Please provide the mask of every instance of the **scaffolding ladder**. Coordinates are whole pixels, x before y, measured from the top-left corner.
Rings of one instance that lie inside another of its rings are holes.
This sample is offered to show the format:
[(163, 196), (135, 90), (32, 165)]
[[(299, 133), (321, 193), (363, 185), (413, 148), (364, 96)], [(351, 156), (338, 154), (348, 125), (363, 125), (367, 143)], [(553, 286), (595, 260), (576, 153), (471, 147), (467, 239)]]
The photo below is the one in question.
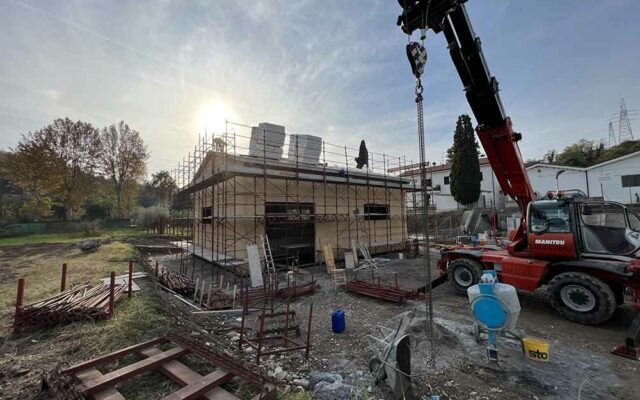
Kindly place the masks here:
[(260, 239), (262, 244), (263, 251), (265, 263), (265, 266), (269, 280), (267, 281), (271, 284), (275, 284), (276, 269), (271, 250), (268, 237), (265, 235), (260, 235)]

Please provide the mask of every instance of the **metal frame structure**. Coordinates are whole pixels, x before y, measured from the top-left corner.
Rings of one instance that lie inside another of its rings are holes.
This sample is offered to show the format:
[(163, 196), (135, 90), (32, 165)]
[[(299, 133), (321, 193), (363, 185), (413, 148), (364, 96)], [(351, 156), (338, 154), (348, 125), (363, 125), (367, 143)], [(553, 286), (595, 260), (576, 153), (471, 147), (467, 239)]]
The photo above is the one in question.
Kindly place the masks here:
[[(266, 134), (271, 133), (262, 127), (263, 156), (249, 156), (252, 127), (227, 121), (225, 131), (222, 135), (209, 134), (199, 137), (197, 145), (172, 172), (177, 187), (172, 197), (170, 234), (183, 242), (179, 245), (195, 256), (225, 267), (234, 267), (243, 263), (246, 256), (246, 243), (258, 243), (268, 224), (314, 223), (315, 232), (314, 261), (318, 261), (322, 243), (317, 247), (319, 234), (317, 224), (332, 223), (329, 242), (336, 250), (336, 258), (342, 258), (345, 251), (350, 251), (351, 240), (366, 243), (372, 251), (383, 252), (403, 249), (407, 231), (406, 214), (406, 192), (416, 188), (412, 178), (402, 177), (392, 171), (405, 171), (406, 158), (368, 152), (368, 168), (360, 170), (355, 165), (358, 149), (335, 145), (323, 141), (318, 164), (306, 164), (299, 155), (298, 140), (287, 140), (295, 146), (295, 157), (275, 159), (267, 148), (272, 148)], [(276, 215), (266, 213), (266, 203), (278, 203), (295, 206), (313, 204), (313, 211), (297, 215), (290, 214)], [(387, 212), (379, 215), (364, 210), (364, 204), (387, 204)], [(286, 143), (283, 150), (291, 150)]]

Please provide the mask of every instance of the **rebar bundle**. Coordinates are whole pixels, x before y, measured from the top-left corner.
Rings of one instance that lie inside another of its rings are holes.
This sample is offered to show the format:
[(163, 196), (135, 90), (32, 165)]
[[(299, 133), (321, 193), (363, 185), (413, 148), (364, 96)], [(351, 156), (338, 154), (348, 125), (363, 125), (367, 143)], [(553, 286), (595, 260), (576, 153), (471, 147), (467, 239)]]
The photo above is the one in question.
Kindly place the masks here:
[(162, 268), (160, 273), (158, 277), (160, 283), (164, 286), (182, 295), (190, 295), (194, 293), (195, 289), (195, 284), (193, 280), (186, 276), (181, 274), (176, 273), (166, 268)]
[[(65, 323), (88, 320), (95, 320), (109, 317), (110, 288), (101, 284), (94, 286), (90, 284), (78, 284), (49, 298), (22, 307), (15, 313), (13, 329), (15, 333), (34, 330), (42, 327)], [(127, 291), (126, 285), (116, 285), (114, 291), (114, 303)]]

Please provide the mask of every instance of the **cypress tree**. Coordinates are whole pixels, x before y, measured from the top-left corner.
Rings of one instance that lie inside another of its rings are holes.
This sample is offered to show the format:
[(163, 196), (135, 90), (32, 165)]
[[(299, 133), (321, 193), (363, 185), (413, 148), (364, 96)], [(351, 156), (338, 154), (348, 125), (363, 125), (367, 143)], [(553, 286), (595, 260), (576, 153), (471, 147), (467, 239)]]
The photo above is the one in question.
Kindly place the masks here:
[(476, 140), (471, 120), (468, 115), (464, 114), (458, 117), (454, 134), (454, 141), (453, 146), (449, 149), (448, 154), (451, 163), (450, 186), (450, 190), (455, 200), (459, 203), (465, 205), (469, 205), (477, 201), (480, 195), (481, 172), (478, 157), (478, 144)]

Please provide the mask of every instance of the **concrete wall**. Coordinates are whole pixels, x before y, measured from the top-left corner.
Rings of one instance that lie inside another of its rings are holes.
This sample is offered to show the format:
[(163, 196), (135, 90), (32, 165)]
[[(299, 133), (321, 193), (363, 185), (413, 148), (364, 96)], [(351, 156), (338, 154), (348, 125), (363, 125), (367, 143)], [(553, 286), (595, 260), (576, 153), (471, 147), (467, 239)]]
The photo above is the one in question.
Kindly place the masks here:
[(592, 167), (588, 171), (590, 194), (592, 196), (601, 196), (606, 200), (615, 201), (623, 203), (637, 203), (636, 193), (640, 197), (640, 187), (632, 187), (630, 188), (622, 187), (622, 180), (620, 176), (640, 174), (640, 154), (636, 154), (635, 156), (619, 160), (606, 164)]

